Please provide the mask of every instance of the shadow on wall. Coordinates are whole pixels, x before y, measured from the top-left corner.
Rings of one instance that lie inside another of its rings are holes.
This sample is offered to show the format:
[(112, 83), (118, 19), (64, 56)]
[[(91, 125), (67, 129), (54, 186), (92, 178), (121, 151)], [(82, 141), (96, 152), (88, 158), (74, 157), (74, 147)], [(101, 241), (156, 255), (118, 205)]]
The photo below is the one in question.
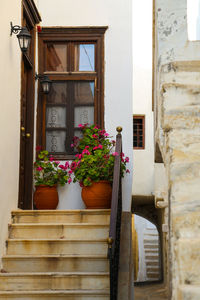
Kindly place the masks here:
[(132, 215), (132, 237), (133, 237), (132, 241), (133, 249), (134, 271), (134, 278), (135, 282), (143, 282), (160, 281), (161, 277), (161, 263), (160, 265), (161, 257), (159, 241), (159, 234), (157, 229), (155, 225), (144, 218), (136, 215)]

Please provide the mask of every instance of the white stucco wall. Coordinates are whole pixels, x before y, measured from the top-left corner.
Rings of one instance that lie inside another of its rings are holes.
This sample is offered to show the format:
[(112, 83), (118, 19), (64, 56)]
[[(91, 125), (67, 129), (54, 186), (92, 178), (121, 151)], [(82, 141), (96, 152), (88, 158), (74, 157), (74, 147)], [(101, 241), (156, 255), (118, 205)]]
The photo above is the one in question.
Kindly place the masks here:
[(133, 73), (133, 111), (134, 115), (145, 115), (145, 149), (141, 150), (133, 150), (133, 184), (132, 195), (151, 195), (153, 192), (154, 184), (154, 158), (153, 125), (152, 98), (152, 1), (147, 0), (139, 1), (133, 0)]
[(1, 101), (0, 132), (1, 139), (0, 156), (0, 189), (1, 193), (0, 206), (0, 256), (3, 253), (8, 230), (8, 224), (10, 217), (10, 210), (17, 208), (18, 194), (19, 160), (19, 142), (20, 110), (20, 73), (21, 53), (16, 36), (14, 35), (10, 36), (10, 21), (12, 21), (14, 25), (21, 25), (21, 2), (17, 0), (13, 0), (11, 6), (9, 1), (2, 1), (0, 6), (1, 10), (1, 16), (0, 20), (1, 28), (0, 64)]
[[(75, 1), (63, 0), (56, 1), (52, 0), (37, 0), (36, 3), (42, 18), (41, 26), (61, 26), (65, 27), (94, 26), (107, 26), (109, 27), (105, 34), (105, 129), (112, 135), (116, 135), (115, 128), (119, 125), (123, 127), (123, 149), (126, 155), (130, 157), (129, 169), (132, 170), (132, 11), (131, 7), (132, 1), (130, 0), (123, 1), (119, 0), (84, 0), (86, 1), (79, 0)], [(73, 184), (59, 190), (60, 200), (59, 209), (70, 208), (79, 208), (83, 205), (81, 201), (79, 187), (75, 188)], [(130, 173), (123, 181), (123, 210), (130, 211), (132, 181), (132, 176)]]

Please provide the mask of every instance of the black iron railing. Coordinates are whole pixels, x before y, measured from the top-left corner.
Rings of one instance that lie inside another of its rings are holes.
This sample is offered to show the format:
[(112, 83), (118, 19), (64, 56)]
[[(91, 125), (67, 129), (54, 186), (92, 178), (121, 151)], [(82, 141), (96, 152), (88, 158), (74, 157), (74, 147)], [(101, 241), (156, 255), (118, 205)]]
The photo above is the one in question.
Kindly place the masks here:
[(118, 273), (119, 265), (120, 243), (120, 236), (121, 220), (122, 204), (121, 185), (120, 166), (122, 147), (122, 138), (121, 133), (122, 129), (121, 127), (117, 127), (116, 146), (115, 150), (119, 155), (115, 156), (114, 171), (113, 177), (112, 198), (111, 205), (110, 228), (108, 242), (108, 255), (110, 263), (110, 300), (117, 300), (118, 284)]

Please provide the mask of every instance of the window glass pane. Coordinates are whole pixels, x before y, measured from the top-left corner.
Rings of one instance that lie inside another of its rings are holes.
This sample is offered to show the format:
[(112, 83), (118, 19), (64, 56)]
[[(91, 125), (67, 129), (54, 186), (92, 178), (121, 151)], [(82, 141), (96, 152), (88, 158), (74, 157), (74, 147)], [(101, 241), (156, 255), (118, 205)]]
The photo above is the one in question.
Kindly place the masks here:
[(94, 82), (86, 81), (79, 82), (81, 81), (77, 82), (74, 82), (74, 100), (75, 104), (94, 104)]
[(49, 43), (48, 45), (47, 43), (46, 62), (46, 71), (50, 71), (61, 72), (67, 71), (67, 44), (57, 44)]
[(55, 127), (66, 127), (66, 107), (57, 107), (53, 106), (55, 107), (47, 107), (46, 110), (46, 127), (50, 128)]
[(82, 106), (84, 107), (78, 106), (80, 107), (75, 107), (74, 116), (75, 123), (75, 127), (78, 127), (79, 124), (83, 124), (87, 123), (91, 125), (94, 124), (94, 107), (92, 106)]
[(95, 71), (95, 45), (93, 44), (77, 44), (79, 45), (75, 45), (75, 71)]
[(47, 103), (54, 103), (56, 104), (63, 103), (63, 104), (67, 102), (67, 83), (65, 82), (59, 82), (57, 83), (53, 82), (51, 89), (51, 91), (48, 96), (47, 99)]
[(66, 146), (65, 148), (66, 140), (66, 131), (50, 131), (46, 130), (46, 147), (47, 151), (57, 153), (55, 152), (60, 152), (65, 153), (66, 151)]

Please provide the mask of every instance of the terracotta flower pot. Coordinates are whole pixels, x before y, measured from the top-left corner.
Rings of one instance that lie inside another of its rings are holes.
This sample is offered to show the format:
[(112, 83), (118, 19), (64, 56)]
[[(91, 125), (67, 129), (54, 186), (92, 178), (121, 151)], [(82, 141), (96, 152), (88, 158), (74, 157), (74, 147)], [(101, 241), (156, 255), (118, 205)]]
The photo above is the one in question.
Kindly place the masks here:
[(93, 182), (91, 186), (84, 186), (82, 189), (82, 198), (86, 206), (86, 208), (91, 209), (107, 209), (111, 207), (112, 188), (110, 182), (106, 181), (101, 181), (97, 182)]
[(41, 185), (40, 186), (36, 186), (36, 191), (35, 189), (33, 200), (37, 209), (41, 210), (56, 209), (56, 208), (58, 204), (58, 194), (56, 184), (55, 186), (51, 186)]

